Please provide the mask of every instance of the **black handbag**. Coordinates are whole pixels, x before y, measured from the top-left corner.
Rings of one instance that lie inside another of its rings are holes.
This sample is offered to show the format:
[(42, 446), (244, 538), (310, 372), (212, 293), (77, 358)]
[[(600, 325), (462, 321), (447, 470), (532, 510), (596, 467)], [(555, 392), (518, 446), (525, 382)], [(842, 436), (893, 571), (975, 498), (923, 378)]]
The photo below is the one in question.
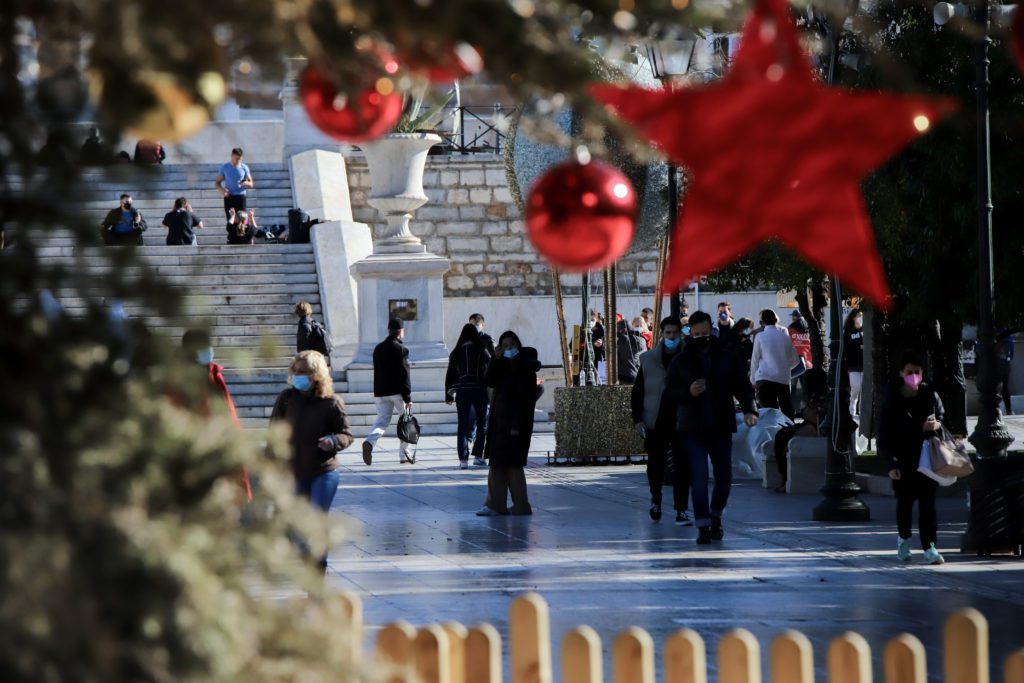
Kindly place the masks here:
[(399, 416), (397, 427), (397, 434), (400, 441), (412, 444), (417, 444), (420, 437), (420, 429), (418, 421), (413, 415), (412, 412), (407, 410)]

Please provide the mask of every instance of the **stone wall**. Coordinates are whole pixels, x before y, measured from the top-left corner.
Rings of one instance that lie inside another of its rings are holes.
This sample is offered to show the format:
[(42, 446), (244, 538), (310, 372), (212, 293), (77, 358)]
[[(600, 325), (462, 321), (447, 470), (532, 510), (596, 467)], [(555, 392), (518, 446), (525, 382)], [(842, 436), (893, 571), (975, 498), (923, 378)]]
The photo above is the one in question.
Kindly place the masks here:
[[(547, 295), (553, 293), (550, 269), (544, 260), (537, 254), (525, 233), (525, 227), (508, 187), (502, 157), (477, 154), (464, 156), (430, 156), (424, 175), (424, 188), (431, 201), (417, 211), (411, 226), (413, 232), (423, 239), (429, 251), (451, 259), (451, 271), (446, 277), (445, 297)], [(630, 255), (619, 264), (619, 293), (653, 293), (655, 287), (657, 251), (646, 251)], [(347, 163), (354, 220), (374, 225), (381, 224), (378, 213), (365, 202), (371, 183), (364, 158), (349, 156)], [(580, 276), (567, 275), (562, 278), (563, 289), (568, 293), (579, 292)]]

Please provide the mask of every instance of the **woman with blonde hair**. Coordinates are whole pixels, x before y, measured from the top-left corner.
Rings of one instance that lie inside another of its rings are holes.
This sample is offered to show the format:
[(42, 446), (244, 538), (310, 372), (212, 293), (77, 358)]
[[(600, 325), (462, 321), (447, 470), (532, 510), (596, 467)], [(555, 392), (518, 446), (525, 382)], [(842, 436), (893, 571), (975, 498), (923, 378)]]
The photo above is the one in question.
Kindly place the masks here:
[[(296, 482), (297, 494), (306, 498), (317, 508), (328, 511), (336, 493), (340, 479), (336, 455), (352, 443), (353, 438), (342, 399), (335, 394), (326, 359), (319, 352), (308, 350), (298, 354), (289, 366), (289, 387), (278, 396), (272, 411), (271, 422), (286, 420), (291, 427), (289, 442), (291, 449), (291, 463)], [(320, 559), (320, 569), (326, 572), (327, 560), (326, 555)]]

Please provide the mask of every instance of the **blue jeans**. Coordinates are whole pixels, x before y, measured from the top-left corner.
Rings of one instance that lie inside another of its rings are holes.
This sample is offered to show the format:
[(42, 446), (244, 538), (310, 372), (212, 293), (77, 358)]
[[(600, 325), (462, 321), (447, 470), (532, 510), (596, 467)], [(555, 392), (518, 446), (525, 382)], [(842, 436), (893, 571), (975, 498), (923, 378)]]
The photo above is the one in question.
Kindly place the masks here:
[[(732, 465), (731, 460), (732, 434), (681, 434), (682, 439), (689, 463), (691, 479), (691, 491), (696, 527), (711, 527), (711, 517), (721, 518), (730, 494), (732, 479)], [(708, 492), (708, 460), (710, 458), (715, 480), (709, 507)]]
[(336, 469), (312, 479), (296, 479), (296, 494), (310, 500), (311, 504), (325, 512), (329, 511), (340, 481), (340, 474)]
[[(340, 482), (340, 474), (336, 469), (312, 479), (296, 479), (296, 494), (309, 500), (313, 506), (328, 513)], [(308, 557), (310, 549), (306, 540), (293, 535), (292, 539), (299, 548), (301, 553)], [(325, 554), (316, 562), (322, 572), (326, 572), (327, 564), (327, 555)]]
[(455, 400), (458, 417), (458, 428), (457, 451), (460, 460), (468, 460), (469, 454), (467, 442), (473, 440), (473, 450), (472, 455), (476, 458), (482, 458), (484, 450), (486, 434), (486, 421), (488, 404), (486, 390), (481, 389), (459, 389), (456, 393)]

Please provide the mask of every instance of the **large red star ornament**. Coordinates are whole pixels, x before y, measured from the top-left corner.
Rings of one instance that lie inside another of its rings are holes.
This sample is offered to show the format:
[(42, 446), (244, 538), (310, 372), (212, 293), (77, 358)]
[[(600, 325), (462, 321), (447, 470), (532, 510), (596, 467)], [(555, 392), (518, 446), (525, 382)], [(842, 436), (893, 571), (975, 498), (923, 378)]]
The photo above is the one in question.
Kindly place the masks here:
[(823, 271), (833, 273), (884, 309), (888, 307), (889, 291), (859, 187), (860, 179), (955, 108), (953, 100), (863, 92), (826, 87), (818, 81), (800, 46), (785, 0), (758, 0), (744, 27), (739, 48), (729, 73), (721, 81), (671, 92), (612, 85), (594, 86), (593, 95), (631, 123), (674, 162), (690, 169), (693, 177), (675, 229), (665, 287), (672, 290), (729, 263), (770, 238), (776, 238)]

